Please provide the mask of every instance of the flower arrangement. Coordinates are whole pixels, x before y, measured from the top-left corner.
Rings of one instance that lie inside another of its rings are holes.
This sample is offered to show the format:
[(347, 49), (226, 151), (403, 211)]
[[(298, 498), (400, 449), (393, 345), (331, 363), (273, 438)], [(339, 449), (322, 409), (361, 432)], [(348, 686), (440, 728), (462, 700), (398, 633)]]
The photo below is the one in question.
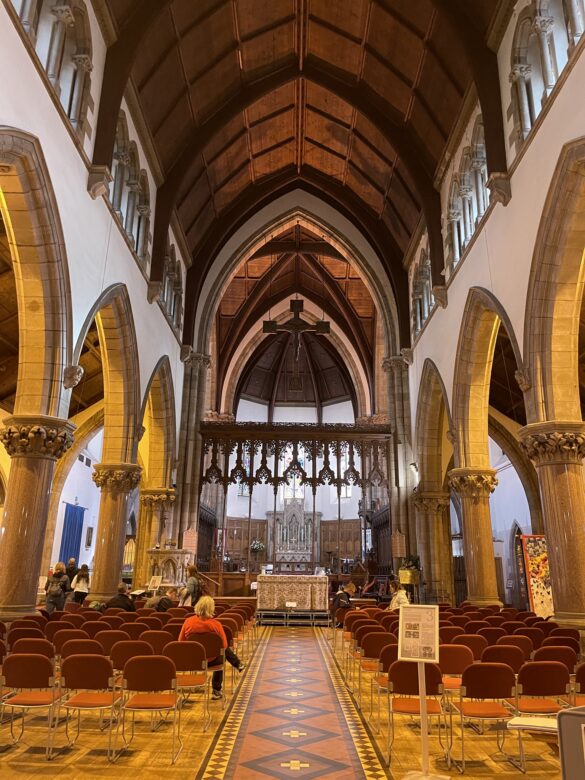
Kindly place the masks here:
[(264, 551), (265, 547), (264, 543), (261, 539), (253, 539), (250, 545), (250, 551), (254, 553), (260, 553)]
[(400, 567), (401, 569), (416, 570), (420, 570), (420, 558), (417, 556), (408, 556), (402, 559), (402, 562)]

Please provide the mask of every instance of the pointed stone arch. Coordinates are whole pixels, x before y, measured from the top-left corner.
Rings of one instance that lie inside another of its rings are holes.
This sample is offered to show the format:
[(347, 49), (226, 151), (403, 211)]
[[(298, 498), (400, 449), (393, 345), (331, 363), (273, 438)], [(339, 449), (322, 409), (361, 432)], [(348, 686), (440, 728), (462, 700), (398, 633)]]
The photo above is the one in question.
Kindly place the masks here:
[(1, 126), (0, 131), (0, 207), (7, 232), (16, 283), (19, 330), (19, 365), (14, 415), (48, 415), (63, 418), (67, 416), (68, 394), (63, 387), (63, 371), (71, 363), (72, 325), (70, 284), (64, 237), (55, 196), (46, 163), (38, 139), (22, 130)]
[(427, 358), (423, 366), (420, 383), (416, 410), (415, 439), (420, 478), (419, 489), (423, 491), (443, 491), (444, 480), (443, 457), (442, 451), (443, 443), (443, 432), (446, 420), (448, 430), (452, 430), (451, 414), (448, 402), (448, 398), (443, 380), (437, 367), (431, 359)]
[(483, 288), (473, 287), (469, 292), (461, 324), (454, 370), (452, 413), (454, 434), (455, 462), (457, 467), (489, 469), (488, 436), (489, 393), (493, 357), (498, 331), (501, 325), (505, 328), (511, 343), (519, 373), (523, 374), (522, 357), (511, 322), (503, 307), (491, 292)]
[(585, 137), (563, 146), (544, 205), (531, 266), (526, 306), (524, 340), (526, 360), (531, 381), (533, 402), (528, 410), (528, 423), (552, 420), (578, 421), (582, 419), (579, 389), (579, 324), (585, 280), (584, 248), (585, 244)]
[(175, 451), (175, 439), (176, 423), (174, 394), (171, 365), (168, 356), (161, 357), (154, 369), (145, 392), (140, 418), (143, 428), (147, 428), (149, 438), (147, 452), (145, 452), (145, 474), (143, 480), (143, 487), (166, 487), (170, 485)]

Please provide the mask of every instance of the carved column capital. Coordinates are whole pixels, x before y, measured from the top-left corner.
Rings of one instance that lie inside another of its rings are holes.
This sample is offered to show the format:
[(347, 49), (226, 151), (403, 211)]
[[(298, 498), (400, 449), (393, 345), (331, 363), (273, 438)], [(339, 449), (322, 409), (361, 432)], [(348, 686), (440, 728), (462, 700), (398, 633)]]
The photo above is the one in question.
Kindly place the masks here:
[(107, 488), (113, 491), (122, 492), (130, 492), (139, 485), (141, 476), (141, 469), (137, 464), (119, 463), (100, 463), (95, 466), (92, 478), (97, 487), (101, 489)]
[(490, 469), (457, 468), (450, 471), (448, 475), (450, 488), (464, 498), (471, 498), (475, 503), (482, 498), (488, 498), (490, 494), (494, 491), (498, 483), (495, 470)]
[(536, 32), (547, 34), (553, 28), (554, 24), (554, 17), (538, 15), (534, 17), (533, 26)]
[(10, 457), (38, 457), (48, 459), (58, 460), (73, 444), (73, 433), (75, 426), (67, 420), (48, 416), (32, 416), (19, 415), (6, 418), (4, 426), (0, 431), (0, 438)]
[(446, 219), (450, 223), (458, 222), (461, 218), (462, 215), (460, 210), (456, 209), (450, 209), (447, 213)]
[(585, 456), (585, 422), (552, 421), (543, 423), (530, 424), (519, 430), (522, 448), (535, 466), (558, 464), (580, 464)]
[(175, 488), (168, 488), (163, 487), (159, 488), (141, 489), (139, 501), (145, 505), (154, 508), (159, 509), (163, 508), (166, 504), (172, 504), (176, 501)]
[(532, 67), (530, 64), (522, 63), (517, 63), (513, 65), (510, 76), (510, 80), (513, 82), (520, 81), (524, 81), (529, 78), (532, 72)]
[(75, 24), (75, 20), (72, 9), (68, 4), (63, 4), (59, 5), (56, 5), (51, 8), (51, 12), (56, 18), (60, 22), (69, 27), (73, 27)]
[(208, 370), (211, 366), (211, 358), (209, 355), (194, 352), (192, 347), (188, 345), (183, 345), (181, 348), (181, 360), (186, 364), (192, 365), (193, 367)]
[(385, 357), (382, 362), (382, 367), (385, 373), (405, 371), (412, 362), (412, 350), (407, 348), (401, 349), (401, 354)]
[(414, 504), (417, 509), (423, 512), (438, 514), (442, 512), (445, 508), (449, 507), (450, 501), (450, 497), (448, 494), (440, 492), (413, 492), (413, 498)]
[(78, 70), (83, 71), (89, 73), (93, 70), (92, 62), (89, 54), (85, 53), (80, 53), (72, 56), (72, 59), (76, 66)]

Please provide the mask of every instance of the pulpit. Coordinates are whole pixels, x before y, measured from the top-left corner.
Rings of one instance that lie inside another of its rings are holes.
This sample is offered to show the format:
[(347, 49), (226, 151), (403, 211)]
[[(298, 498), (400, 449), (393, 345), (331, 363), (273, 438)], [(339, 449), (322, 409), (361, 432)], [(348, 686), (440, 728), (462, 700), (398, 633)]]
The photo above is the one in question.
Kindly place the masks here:
[(298, 610), (328, 610), (328, 590), (329, 584), (327, 576), (307, 575), (259, 575), (257, 579), (258, 584), (257, 591), (257, 610), (272, 610), (285, 609), (287, 603), (295, 603)]

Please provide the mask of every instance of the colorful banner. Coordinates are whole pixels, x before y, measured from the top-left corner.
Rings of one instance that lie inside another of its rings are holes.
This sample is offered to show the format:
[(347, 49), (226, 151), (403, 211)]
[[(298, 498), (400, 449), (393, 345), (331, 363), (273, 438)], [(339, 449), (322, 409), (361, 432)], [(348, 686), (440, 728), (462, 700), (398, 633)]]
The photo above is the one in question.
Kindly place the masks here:
[(545, 537), (541, 535), (522, 535), (522, 540), (526, 577), (531, 610), (541, 617), (546, 618), (554, 614), (547, 546)]

